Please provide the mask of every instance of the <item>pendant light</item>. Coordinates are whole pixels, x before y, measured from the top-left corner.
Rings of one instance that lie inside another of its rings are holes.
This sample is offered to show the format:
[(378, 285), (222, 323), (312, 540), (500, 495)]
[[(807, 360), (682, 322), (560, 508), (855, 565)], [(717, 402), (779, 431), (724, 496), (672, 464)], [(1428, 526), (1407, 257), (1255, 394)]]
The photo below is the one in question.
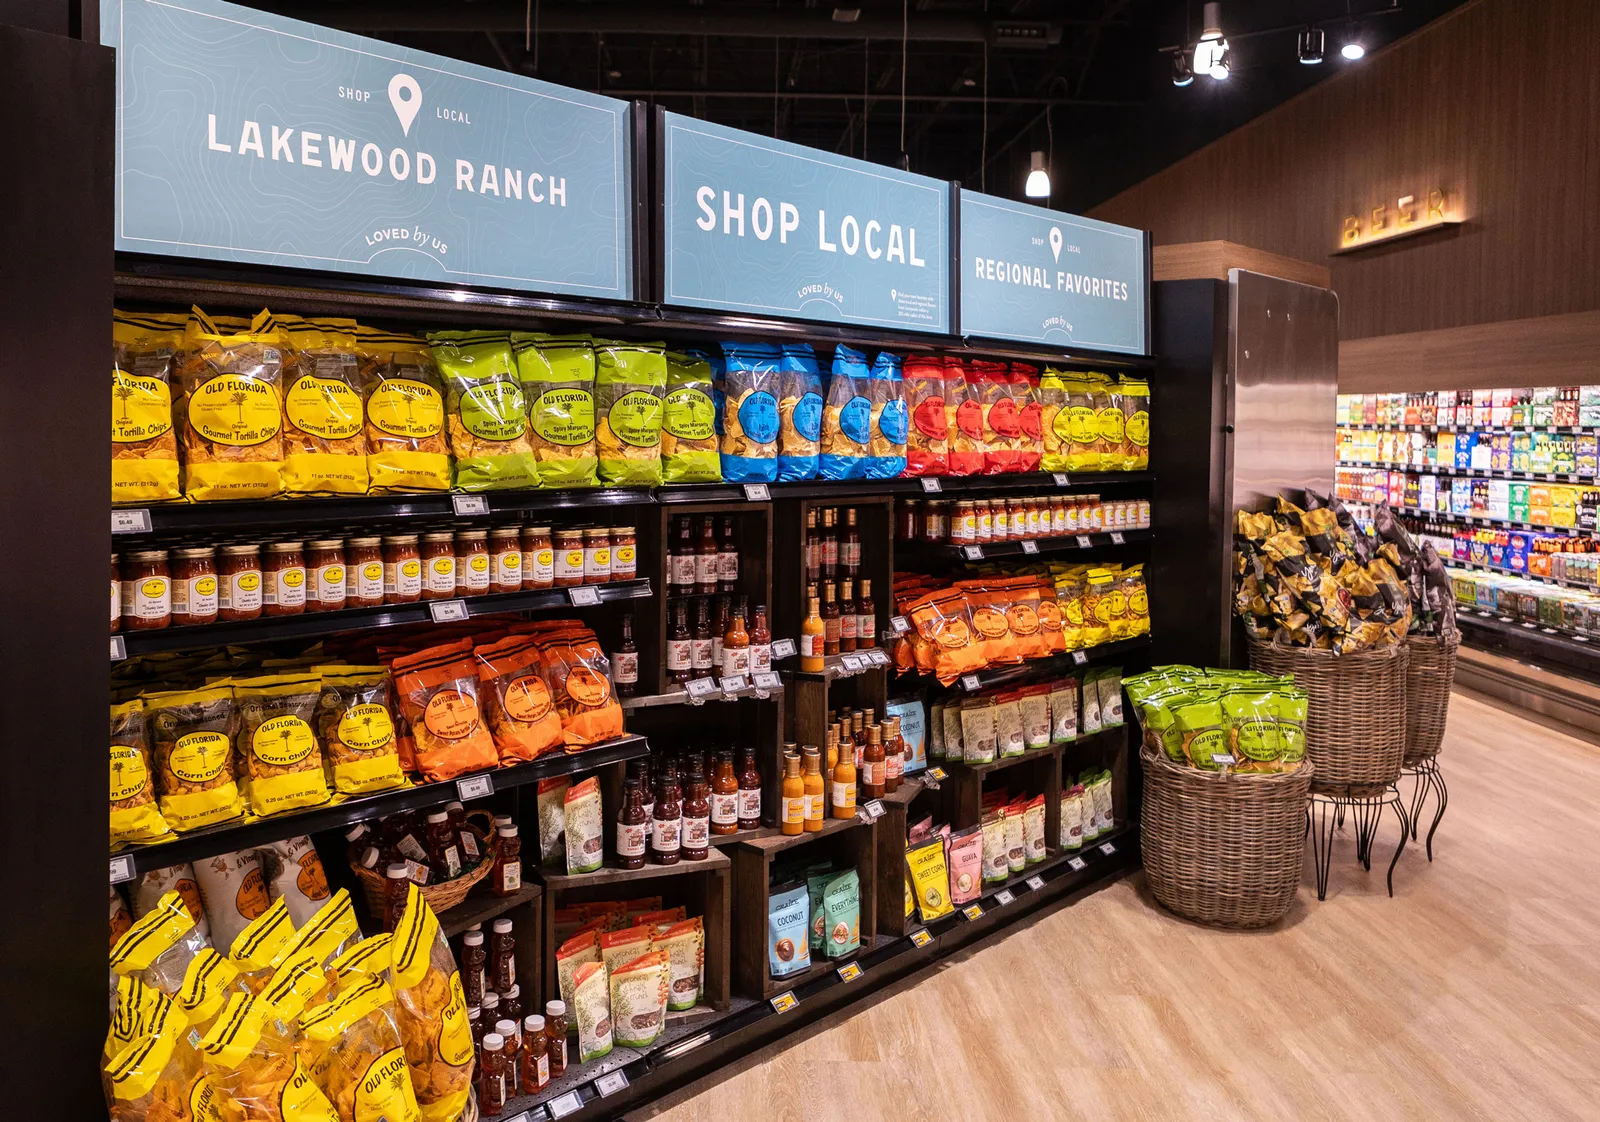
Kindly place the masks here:
[(1220, 4), (1217, 0), (1208, 0), (1203, 9), (1203, 31), (1194, 49), (1193, 72), (1207, 74), (1215, 80), (1225, 80), (1230, 74), (1230, 51), (1221, 27)]
[(1028, 198), (1048, 198), (1051, 193), (1051, 181), (1045, 166), (1045, 152), (1038, 150), (1031, 152), (1031, 167), (1025, 183), (1024, 192)]

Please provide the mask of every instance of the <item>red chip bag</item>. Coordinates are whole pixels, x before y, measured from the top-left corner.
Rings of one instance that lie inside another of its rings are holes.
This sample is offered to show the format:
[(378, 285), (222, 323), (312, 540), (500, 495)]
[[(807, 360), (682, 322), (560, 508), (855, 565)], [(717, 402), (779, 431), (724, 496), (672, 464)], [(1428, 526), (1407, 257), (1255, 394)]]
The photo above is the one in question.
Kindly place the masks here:
[(908, 476), (947, 475), (953, 418), (945, 401), (945, 364), (936, 356), (908, 356), (903, 365), (903, 375), (909, 418), (906, 447), (907, 465), (902, 475)]
[(978, 401), (976, 384), (958, 357), (946, 356), (944, 397), (950, 443), (948, 458), (948, 474), (955, 476), (982, 474), (984, 465), (982, 408)]
[(1018, 471), (1029, 472), (1038, 471), (1043, 452), (1042, 407), (1038, 392), (1038, 368), (1022, 363), (1013, 362), (1010, 369), (1010, 381), (1012, 396), (1018, 405), (1020, 433), (1017, 441)]

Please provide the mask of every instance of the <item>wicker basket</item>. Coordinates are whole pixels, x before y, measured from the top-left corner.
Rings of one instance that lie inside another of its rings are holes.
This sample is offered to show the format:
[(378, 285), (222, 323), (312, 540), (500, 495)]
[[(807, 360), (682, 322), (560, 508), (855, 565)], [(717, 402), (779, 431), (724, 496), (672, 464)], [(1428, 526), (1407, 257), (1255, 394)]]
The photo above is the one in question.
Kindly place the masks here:
[[(486, 877), (492, 869), (496, 854), (491, 814), (476, 810), (468, 813), (468, 825), (479, 838), (481, 856), (478, 863), (451, 880), (419, 886), (428, 906), (437, 914), (462, 903), (472, 888)], [(352, 862), (351, 867), (365, 894), (370, 916), (383, 917), (386, 907), (386, 879), (382, 870), (373, 870)]]
[(1460, 638), (1459, 632), (1443, 637), (1412, 636), (1408, 638), (1409, 660), (1406, 676), (1407, 712), (1405, 766), (1413, 766), (1437, 755), (1440, 750), (1445, 730)]
[(1255, 928), (1277, 922), (1290, 908), (1300, 884), (1305, 836), (1305, 806), (1315, 767), (1309, 760), (1296, 771), (1279, 775), (1221, 774), (1172, 763), (1162, 751), (1146, 747), (1140, 752), (1144, 775), (1141, 836), (1145, 876), (1157, 900), (1173, 912), (1199, 922), (1232, 928)]
[(1312, 788), (1320, 792), (1358, 797), (1378, 795), (1398, 778), (1406, 747), (1406, 685), (1407, 647), (1401, 645), (1337, 655), (1329, 651), (1289, 646), (1276, 639), (1272, 642), (1252, 641), (1249, 654), (1252, 669), (1275, 675), (1293, 675), (1296, 685), (1309, 694), (1305, 754), (1317, 766)]

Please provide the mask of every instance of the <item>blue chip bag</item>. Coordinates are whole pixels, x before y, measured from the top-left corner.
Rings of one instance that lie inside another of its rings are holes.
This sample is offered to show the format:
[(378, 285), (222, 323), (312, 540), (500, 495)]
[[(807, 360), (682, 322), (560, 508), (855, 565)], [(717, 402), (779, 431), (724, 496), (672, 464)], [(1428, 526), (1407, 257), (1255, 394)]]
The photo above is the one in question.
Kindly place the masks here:
[(815, 354), (809, 344), (783, 344), (780, 364), (778, 481), (789, 482), (811, 479), (817, 476), (823, 408), (821, 377)]
[(685, 353), (692, 358), (702, 359), (709, 363), (712, 373), (712, 398), (714, 410), (715, 435), (720, 438), (723, 434), (723, 424), (722, 415), (724, 399), (725, 377), (725, 365), (721, 350), (711, 351), (696, 347), (685, 349)]
[(775, 888), (769, 897), (768, 948), (770, 974), (774, 977), (782, 977), (808, 969), (811, 964), (809, 940), (810, 922), (810, 895), (805, 883)]
[(725, 370), (720, 447), (723, 480), (731, 483), (772, 482), (778, 478), (777, 451), (780, 425), (778, 405), (780, 349), (772, 344), (722, 343)]
[(841, 343), (836, 348), (822, 416), (819, 474), (822, 478), (835, 480), (864, 478), (874, 411), (868, 393), (870, 377), (865, 355)]
[(898, 477), (905, 471), (908, 416), (900, 356), (880, 351), (875, 360), (869, 376), (870, 422), (869, 445), (864, 474), (866, 478), (881, 479)]

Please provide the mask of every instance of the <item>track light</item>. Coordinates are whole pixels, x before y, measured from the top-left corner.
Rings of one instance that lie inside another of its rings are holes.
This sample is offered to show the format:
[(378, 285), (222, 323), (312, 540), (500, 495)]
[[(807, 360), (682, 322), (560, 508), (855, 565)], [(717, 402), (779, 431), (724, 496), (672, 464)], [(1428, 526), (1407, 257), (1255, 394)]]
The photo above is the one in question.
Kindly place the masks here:
[(1299, 62), (1304, 65), (1318, 65), (1324, 61), (1325, 45), (1325, 35), (1320, 27), (1308, 26), (1299, 32), (1297, 44)]
[(1344, 44), (1341, 48), (1341, 54), (1346, 60), (1355, 61), (1364, 57), (1365, 51), (1364, 45), (1357, 40), (1353, 39)]
[(1180, 50), (1174, 55), (1174, 70), (1172, 79), (1174, 86), (1181, 88), (1191, 85), (1194, 80), (1194, 74), (1190, 66), (1187, 53)]
[(1048, 172), (1045, 167), (1045, 155), (1043, 151), (1036, 150), (1031, 153), (1031, 168), (1025, 183), (1024, 192), (1028, 198), (1048, 198), (1051, 193), (1051, 183)]
[(1195, 47), (1192, 67), (1194, 73), (1204, 73), (1216, 80), (1224, 80), (1229, 76), (1231, 60), (1228, 45), (1221, 29), (1220, 2), (1209, 0), (1204, 6), (1203, 31)]

